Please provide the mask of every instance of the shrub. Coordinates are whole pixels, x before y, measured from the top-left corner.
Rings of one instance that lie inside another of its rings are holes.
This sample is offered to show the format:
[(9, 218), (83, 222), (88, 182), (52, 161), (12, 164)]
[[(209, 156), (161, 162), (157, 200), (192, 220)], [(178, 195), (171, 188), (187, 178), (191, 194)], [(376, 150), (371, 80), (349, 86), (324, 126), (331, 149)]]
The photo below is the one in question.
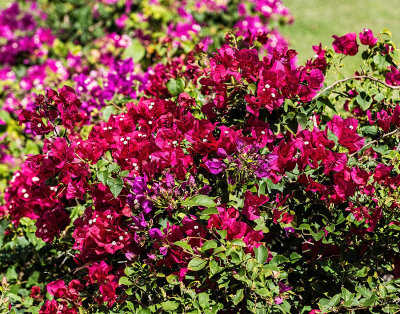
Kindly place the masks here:
[[(29, 104), (6, 116), (9, 124), (38, 146), (37, 151), (20, 161), (20, 169), (15, 172), (5, 191), (1, 223), (2, 267), (6, 273), (2, 283), (1, 306), (6, 310), (46, 313), (110, 312), (243, 313), (341, 312), (363, 310), (379, 313), (397, 311), (399, 298), (399, 213), (398, 193), (399, 179), (400, 78), (398, 68), (400, 53), (390, 39), (390, 32), (384, 31), (376, 37), (365, 28), (362, 33), (334, 36), (333, 49), (314, 46), (315, 57), (302, 66), (296, 65), (296, 52), (285, 47), (276, 47), (263, 56), (268, 39), (265, 33), (243, 34), (232, 31), (226, 33), (222, 46), (209, 56), (199, 44), (177, 57), (177, 50), (168, 50), (162, 63), (153, 64), (152, 58), (145, 58), (141, 65), (150, 67), (143, 73), (132, 60), (100, 52), (95, 61), (74, 62), (76, 56), (67, 58), (74, 83), (48, 90)], [(350, 77), (343, 78), (340, 73), (342, 59), (362, 52), (363, 68)], [(101, 41), (114, 40), (115, 51), (127, 52), (118, 43), (121, 35), (112, 35), (92, 44), (103, 50)], [(12, 123), (14, 114), (24, 128), (24, 133)], [(99, 60), (105, 61), (107, 73), (95, 64)]]

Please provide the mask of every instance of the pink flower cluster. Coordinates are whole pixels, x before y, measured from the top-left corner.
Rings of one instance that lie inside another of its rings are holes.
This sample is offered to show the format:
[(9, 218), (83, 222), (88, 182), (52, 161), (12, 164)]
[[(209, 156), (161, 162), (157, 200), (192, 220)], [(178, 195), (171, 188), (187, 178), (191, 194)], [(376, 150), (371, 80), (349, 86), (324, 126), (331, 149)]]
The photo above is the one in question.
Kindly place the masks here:
[[(341, 53), (347, 55), (354, 56), (358, 52), (357, 33), (349, 33), (341, 37), (335, 36), (337, 35), (331, 36), (335, 39), (332, 45), (336, 53)], [(359, 38), (362, 44), (372, 47), (377, 43), (377, 38), (375, 38), (372, 31), (364, 28), (363, 32), (359, 34)]]
[[(246, 109), (257, 117), (261, 109), (273, 110), (278, 108), (283, 104), (284, 99), (297, 97), (302, 101), (310, 101), (321, 87), (324, 80), (324, 76), (319, 68), (321, 67), (315, 62), (301, 67), (295, 66), (292, 61), (296, 54), (295, 51), (284, 49), (280, 51), (276, 48), (273, 53), (261, 61), (259, 60), (257, 50), (253, 49), (243, 49), (239, 50), (225, 44), (210, 61), (211, 66), (207, 73), (208, 77), (201, 79), (201, 83), (204, 87), (204, 92), (217, 94), (212, 103), (207, 104), (203, 109), (208, 111), (205, 113), (211, 118), (214, 114), (215, 110), (221, 112), (228, 109), (230, 100), (228, 94), (234, 96), (237, 91), (244, 87), (240, 85), (234, 87), (234, 92), (228, 92), (229, 85), (233, 81), (242, 83), (247, 82), (247, 86), (257, 82), (257, 89), (244, 97), (248, 104)], [(319, 58), (324, 58), (323, 52)]]

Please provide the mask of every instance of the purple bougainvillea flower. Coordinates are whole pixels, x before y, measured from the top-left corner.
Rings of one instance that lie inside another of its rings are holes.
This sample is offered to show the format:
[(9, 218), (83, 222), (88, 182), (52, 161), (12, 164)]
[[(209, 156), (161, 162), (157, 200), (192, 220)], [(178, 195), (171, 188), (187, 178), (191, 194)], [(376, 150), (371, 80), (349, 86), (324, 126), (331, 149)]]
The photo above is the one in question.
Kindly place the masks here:
[(285, 227), (284, 230), (287, 238), (288, 237), (289, 237), (290, 234), (295, 232), (294, 228), (290, 227)]
[(211, 173), (216, 175), (222, 172), (226, 167), (226, 165), (221, 161), (217, 159), (213, 159), (212, 161), (210, 160), (208, 160), (205, 164)]
[(358, 53), (358, 48), (357, 37), (356, 33), (349, 33), (345, 35), (340, 37), (339, 37), (335, 35), (331, 36), (335, 39), (332, 44), (334, 49), (336, 53), (340, 53), (346, 55), (353, 56)]
[(279, 156), (271, 153), (265, 158), (260, 160), (259, 167), (256, 169), (255, 174), (260, 178), (270, 177), (269, 176), (274, 164), (276, 163)]
[(155, 239), (162, 239), (163, 237), (161, 231), (157, 228), (153, 228), (149, 230), (149, 234), (150, 238)]

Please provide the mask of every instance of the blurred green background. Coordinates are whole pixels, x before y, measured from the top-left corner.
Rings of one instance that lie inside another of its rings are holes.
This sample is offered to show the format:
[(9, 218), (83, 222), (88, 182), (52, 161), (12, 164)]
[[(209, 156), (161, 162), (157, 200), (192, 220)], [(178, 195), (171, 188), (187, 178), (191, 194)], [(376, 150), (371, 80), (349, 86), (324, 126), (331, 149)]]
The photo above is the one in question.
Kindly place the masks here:
[[(336, 35), (341, 36), (350, 32), (360, 33), (364, 27), (372, 30), (375, 35), (385, 28), (389, 29), (393, 35), (393, 41), (400, 47), (400, 0), (283, 0), (284, 5), (290, 9), (295, 18), (294, 24), (285, 27), (282, 32), (290, 41), (290, 47), (298, 51), (299, 64), (301, 64), (307, 59), (313, 56), (312, 46), (321, 43), (330, 47), (333, 41), (332, 35)], [(360, 59), (356, 57), (351, 59), (353, 63), (359, 63)]]

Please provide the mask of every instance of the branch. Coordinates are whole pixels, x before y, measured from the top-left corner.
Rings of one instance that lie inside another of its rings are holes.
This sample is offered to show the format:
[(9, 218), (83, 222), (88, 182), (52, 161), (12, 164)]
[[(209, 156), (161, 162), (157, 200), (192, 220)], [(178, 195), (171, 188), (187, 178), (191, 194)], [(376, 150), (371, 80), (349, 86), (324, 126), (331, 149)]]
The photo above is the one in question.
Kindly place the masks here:
[(337, 81), (332, 84), (328, 86), (316, 95), (313, 99), (314, 100), (321, 96), (326, 91), (331, 89), (337, 85), (350, 80), (357, 79), (368, 79), (372, 81), (374, 81), (389, 88), (394, 89), (400, 90), (400, 86), (396, 86), (390, 85), (385, 82), (378, 79), (372, 76), (366, 75), (360, 75), (358, 76), (354, 76), (342, 79), (342, 80)]
[(361, 151), (367, 147), (370, 146), (375, 143), (384, 138), (392, 135), (400, 131), (400, 128), (396, 128), (394, 131), (387, 133), (372, 141), (364, 145), (359, 151), (355, 152), (349, 156), (352, 157), (360, 151)]

